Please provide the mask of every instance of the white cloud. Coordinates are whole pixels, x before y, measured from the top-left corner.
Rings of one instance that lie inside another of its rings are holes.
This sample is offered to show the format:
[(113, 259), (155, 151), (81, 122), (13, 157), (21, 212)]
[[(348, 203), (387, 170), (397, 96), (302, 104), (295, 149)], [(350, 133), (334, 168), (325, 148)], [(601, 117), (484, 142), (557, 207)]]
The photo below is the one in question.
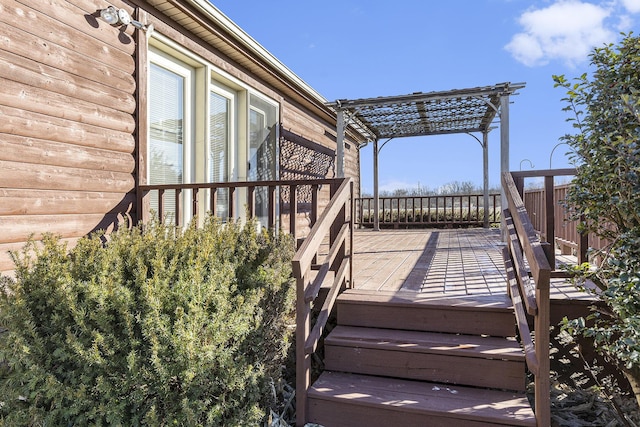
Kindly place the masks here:
[(622, 4), (626, 10), (630, 13), (640, 13), (640, 0), (621, 0)]
[[(599, 5), (579, 0), (559, 0), (547, 7), (539, 9), (529, 9), (521, 15), (518, 21), (524, 30), (515, 35), (505, 47), (516, 60), (528, 66), (536, 66), (545, 64), (552, 60), (560, 60), (571, 66), (587, 60), (589, 54), (593, 48), (616, 40), (618, 31), (608, 25), (608, 19), (615, 17), (624, 22), (622, 16), (615, 16), (615, 4), (610, 2), (603, 2)], [(640, 0), (624, 0), (625, 8), (630, 12), (634, 6), (640, 11)]]

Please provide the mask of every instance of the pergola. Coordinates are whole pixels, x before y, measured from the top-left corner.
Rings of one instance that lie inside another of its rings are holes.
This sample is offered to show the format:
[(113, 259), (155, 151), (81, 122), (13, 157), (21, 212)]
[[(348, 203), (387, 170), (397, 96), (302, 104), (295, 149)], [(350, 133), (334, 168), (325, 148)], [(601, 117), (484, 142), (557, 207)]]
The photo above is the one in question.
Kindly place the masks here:
[[(341, 99), (329, 104), (337, 113), (337, 177), (344, 177), (344, 140), (345, 130), (348, 125), (354, 126), (369, 136), (373, 144), (374, 214), (374, 230), (379, 230), (378, 157), (380, 140), (417, 136), (465, 133), (475, 137), (483, 147), (483, 180), (484, 206), (488, 206), (489, 195), (488, 160), (488, 134), (494, 127), (494, 119), (499, 116), (501, 157), (500, 168), (501, 173), (509, 171), (509, 110), (510, 96), (525, 87), (525, 83), (510, 83), (506, 82), (490, 86), (425, 93), (420, 92), (407, 95), (349, 100)], [(484, 226), (489, 227), (488, 209), (484, 209)], [(472, 134), (482, 133), (482, 141)], [(502, 193), (502, 206), (506, 204)]]

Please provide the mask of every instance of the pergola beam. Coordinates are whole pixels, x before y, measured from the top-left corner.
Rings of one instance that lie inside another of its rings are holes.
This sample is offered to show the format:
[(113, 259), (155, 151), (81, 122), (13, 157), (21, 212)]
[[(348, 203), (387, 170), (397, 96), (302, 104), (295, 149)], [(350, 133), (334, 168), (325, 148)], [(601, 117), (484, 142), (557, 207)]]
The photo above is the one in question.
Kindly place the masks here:
[(330, 104), (332, 106), (339, 103), (339, 107), (345, 109), (350, 109), (355, 107), (378, 106), (382, 104), (398, 104), (456, 98), (468, 98), (486, 96), (493, 94), (500, 94), (506, 91), (515, 91), (524, 87), (525, 83), (502, 83), (492, 86), (464, 89), (458, 89), (446, 91), (430, 92), (425, 93), (419, 92), (407, 95), (370, 98), (366, 98), (351, 100), (342, 99)]

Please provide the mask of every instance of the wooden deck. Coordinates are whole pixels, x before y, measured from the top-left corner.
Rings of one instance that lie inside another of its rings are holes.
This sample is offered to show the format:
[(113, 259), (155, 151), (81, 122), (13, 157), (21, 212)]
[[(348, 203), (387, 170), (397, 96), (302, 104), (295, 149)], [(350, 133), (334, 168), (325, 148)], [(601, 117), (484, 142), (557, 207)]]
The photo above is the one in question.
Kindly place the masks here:
[[(409, 230), (356, 230), (354, 234), (354, 283), (356, 289), (375, 291), (409, 291), (420, 292), (422, 297), (432, 297), (474, 295), (506, 295), (506, 276), (501, 251), (503, 246), (500, 231), (496, 229), (473, 228), (443, 230), (431, 229)], [(570, 299), (591, 300), (591, 296), (578, 290), (564, 279), (551, 279), (551, 299), (558, 300)], [(572, 262), (572, 258), (558, 258), (565, 262)]]

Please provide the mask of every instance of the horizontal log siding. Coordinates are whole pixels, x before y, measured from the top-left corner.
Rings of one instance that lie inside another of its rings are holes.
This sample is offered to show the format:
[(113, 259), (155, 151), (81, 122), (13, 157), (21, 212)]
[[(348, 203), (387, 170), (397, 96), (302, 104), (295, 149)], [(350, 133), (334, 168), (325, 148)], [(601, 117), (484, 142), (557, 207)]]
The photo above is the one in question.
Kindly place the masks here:
[[(136, 70), (134, 30), (131, 25), (123, 32), (93, 17), (97, 10), (110, 4), (134, 13), (133, 4), (142, 8), (157, 32), (279, 103), (281, 127), (335, 151), (335, 124), (326, 116), (320, 117), (295, 99), (293, 90), (267, 83), (248, 70), (251, 61), (240, 64), (230, 59), (225, 52), (213, 47), (194, 35), (195, 27), (186, 28), (141, 0), (129, 2), (111, 0), (104, 4), (89, 0), (0, 0), (0, 123), (0, 271), (11, 270), (7, 249), (20, 249), (29, 235), (49, 231), (60, 234), (70, 244), (94, 229), (113, 226), (125, 216), (135, 217), (135, 170), (144, 171), (134, 157), (136, 150)], [(355, 143), (347, 140), (345, 174), (355, 178), (356, 194), (359, 190), (359, 158)], [(310, 226), (309, 214), (303, 213), (298, 216), (298, 225)], [(320, 209), (328, 203), (327, 191), (320, 191)], [(286, 230), (290, 220), (284, 215), (280, 223)], [(326, 177), (332, 178), (335, 172), (331, 168)], [(142, 155), (147, 147), (141, 146)]]
[[(20, 249), (31, 234), (38, 240), (45, 231), (58, 234), (71, 246), (81, 237), (96, 229), (111, 229), (133, 210), (135, 198), (134, 190), (135, 150), (135, 67), (132, 28), (123, 33), (91, 16), (100, 7), (107, 6), (91, 0), (51, 0), (44, 3), (40, 0), (0, 0), (0, 113), (3, 117), (0, 127), (0, 271), (11, 271), (13, 266), (7, 251)], [(132, 12), (132, 8), (117, 0), (110, 2), (117, 7), (125, 7)]]

